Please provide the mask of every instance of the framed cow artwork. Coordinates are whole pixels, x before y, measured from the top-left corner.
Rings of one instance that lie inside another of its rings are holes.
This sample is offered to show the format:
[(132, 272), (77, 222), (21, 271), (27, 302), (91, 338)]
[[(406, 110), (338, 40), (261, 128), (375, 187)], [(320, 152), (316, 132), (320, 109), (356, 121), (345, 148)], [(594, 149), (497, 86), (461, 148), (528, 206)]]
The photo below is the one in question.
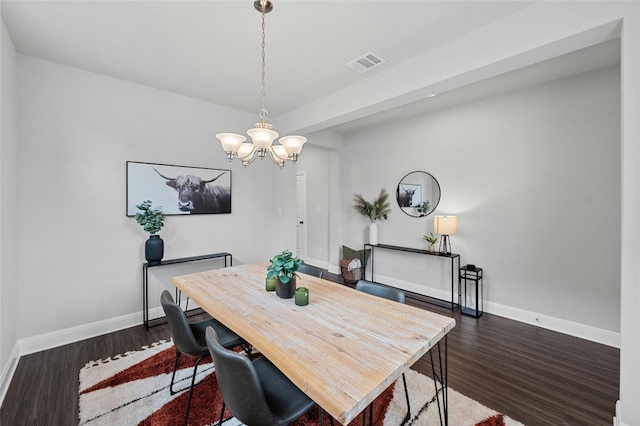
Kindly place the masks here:
[(126, 210), (127, 216), (134, 216), (139, 211), (136, 206), (149, 199), (153, 206), (159, 206), (165, 215), (216, 214), (231, 213), (231, 170), (194, 167), (162, 164), (127, 161), (126, 166), (127, 193)]

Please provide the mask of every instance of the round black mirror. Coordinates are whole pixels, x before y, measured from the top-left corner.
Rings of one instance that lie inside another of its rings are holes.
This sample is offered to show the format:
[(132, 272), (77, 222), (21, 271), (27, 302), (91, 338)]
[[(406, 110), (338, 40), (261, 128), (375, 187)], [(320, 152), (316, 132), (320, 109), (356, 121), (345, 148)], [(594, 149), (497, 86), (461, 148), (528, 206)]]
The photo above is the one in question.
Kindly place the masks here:
[(423, 217), (432, 213), (436, 208), (440, 200), (440, 186), (437, 180), (429, 173), (420, 171), (415, 171), (404, 176), (398, 184), (396, 192), (396, 199), (399, 206), (403, 212), (412, 217)]

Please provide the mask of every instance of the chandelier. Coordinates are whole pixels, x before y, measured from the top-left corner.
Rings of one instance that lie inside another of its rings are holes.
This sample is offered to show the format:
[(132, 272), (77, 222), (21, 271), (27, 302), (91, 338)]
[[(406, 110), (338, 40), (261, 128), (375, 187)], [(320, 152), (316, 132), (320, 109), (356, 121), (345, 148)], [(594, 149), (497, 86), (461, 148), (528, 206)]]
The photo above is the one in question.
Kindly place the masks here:
[(308, 140), (302, 136), (286, 136), (279, 139), (278, 144), (274, 144), (275, 139), (279, 136), (278, 132), (272, 130), (273, 126), (268, 121), (268, 113), (265, 107), (265, 15), (273, 10), (273, 4), (267, 0), (254, 0), (254, 8), (262, 15), (261, 76), (261, 107), (258, 114), (260, 121), (254, 127), (246, 131), (251, 138), (252, 142), (244, 142), (248, 139), (243, 135), (232, 133), (219, 133), (215, 135), (220, 141), (229, 161), (239, 157), (245, 167), (257, 158), (263, 158), (269, 155), (273, 162), (281, 168), (285, 165), (285, 160), (296, 162), (304, 144)]

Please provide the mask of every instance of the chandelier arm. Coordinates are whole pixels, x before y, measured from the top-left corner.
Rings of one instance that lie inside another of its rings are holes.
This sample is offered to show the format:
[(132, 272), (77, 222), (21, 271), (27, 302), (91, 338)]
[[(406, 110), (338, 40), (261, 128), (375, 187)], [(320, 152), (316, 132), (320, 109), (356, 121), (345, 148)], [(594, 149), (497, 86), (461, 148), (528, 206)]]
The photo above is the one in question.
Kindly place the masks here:
[(246, 155), (245, 156), (241, 156), (239, 151), (236, 155), (238, 159), (240, 159), (243, 165), (246, 166), (252, 163), (257, 158), (258, 150), (255, 146), (256, 145), (251, 144), (252, 148), (250, 152)]
[(269, 148), (269, 153), (272, 160), (275, 163), (279, 166), (282, 167), (284, 166), (285, 162), (288, 158), (289, 157), (283, 157), (279, 156), (273, 147)]
[(283, 168), (285, 164), (285, 160), (282, 159), (275, 154), (270, 149), (270, 157), (273, 162), (280, 168)]

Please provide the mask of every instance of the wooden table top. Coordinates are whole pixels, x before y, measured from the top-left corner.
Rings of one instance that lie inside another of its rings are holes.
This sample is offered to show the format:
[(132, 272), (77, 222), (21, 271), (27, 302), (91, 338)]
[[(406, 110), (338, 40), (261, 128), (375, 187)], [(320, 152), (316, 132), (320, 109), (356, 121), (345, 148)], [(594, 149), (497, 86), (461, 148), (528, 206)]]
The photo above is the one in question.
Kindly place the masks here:
[(349, 422), (455, 326), (455, 319), (356, 291), (349, 287), (300, 273), (296, 286), (309, 288), (309, 305), (295, 306), (294, 298), (282, 299), (273, 292), (264, 291), (268, 263), (260, 263), (237, 266), (174, 277), (172, 282), (206, 311), (254, 346), (315, 402), (342, 424)]

